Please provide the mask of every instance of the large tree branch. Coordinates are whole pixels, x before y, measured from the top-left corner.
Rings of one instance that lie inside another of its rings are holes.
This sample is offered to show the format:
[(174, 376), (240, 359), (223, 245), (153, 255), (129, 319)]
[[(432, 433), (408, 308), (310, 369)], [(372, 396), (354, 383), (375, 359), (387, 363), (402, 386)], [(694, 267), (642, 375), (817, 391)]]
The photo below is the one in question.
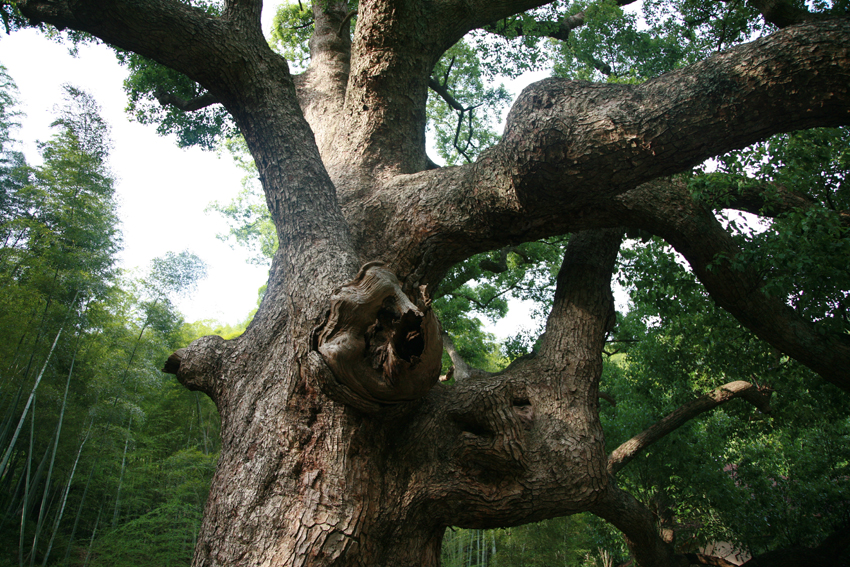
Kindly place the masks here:
[(60, 29), (70, 28), (90, 33), (115, 46), (144, 55), (181, 72), (212, 90), (213, 80), (221, 75), (224, 65), (232, 62), (226, 48), (233, 32), (229, 21), (209, 14), (200, 9), (176, 0), (146, 0), (137, 2), (126, 0), (28, 0), (19, 4), (20, 11), (33, 21), (51, 24)]
[[(481, 0), (443, 0), (427, 6), (420, 3), (401, 4), (390, 0), (369, 0), (358, 5), (358, 21), (352, 46), (351, 70), (346, 91), (345, 120), (350, 126), (346, 136), (337, 138), (334, 149), (326, 156), (328, 166), (337, 181), (342, 201), (348, 200), (348, 185), (356, 186), (364, 176), (376, 177), (421, 171), (432, 165), (426, 155), (424, 130), (428, 83), (432, 70), (442, 54), (469, 31), (513, 14), (548, 3), (538, 0), (485, 2)], [(353, 197), (363, 197), (362, 193), (356, 192)]]
[(200, 96), (190, 100), (183, 99), (170, 93), (163, 92), (154, 93), (159, 103), (164, 106), (172, 106), (184, 112), (193, 112), (208, 107), (219, 102), (214, 95), (207, 92)]
[(224, 15), (227, 19), (240, 22), (240, 24), (254, 27), (258, 30), (261, 30), (261, 16), (263, 4), (263, 0), (225, 0), (224, 11)]
[(535, 238), (598, 226), (601, 217), (590, 218), (589, 212), (600, 199), (622, 193), (650, 180), (683, 171), (716, 154), (747, 145), (775, 133), (808, 127), (846, 124), (850, 119), (850, 20), (838, 19), (792, 27), (639, 85), (592, 84), (551, 78), (526, 88), (511, 110), (503, 140), (473, 164), (392, 178), (374, 205), (389, 208), (384, 218), (409, 217), (427, 219), (421, 230), (409, 230), (406, 224), (388, 223), (381, 230), (359, 218), (364, 212), (361, 206), (345, 211), (353, 226), (364, 226), (357, 238), (365, 251), (384, 249), (382, 242), (396, 241), (402, 258), (384, 258), (403, 273), (425, 256), (427, 260), (415, 277), (428, 281), (439, 279), (447, 268), (472, 254)]
[[(564, 261), (559, 271), (553, 306), (547, 322), (546, 329), (540, 349), (541, 357), (561, 360), (571, 351), (570, 344), (584, 344), (588, 351), (594, 353), (592, 362), (601, 364), (601, 355), (607, 334), (612, 330), (616, 320), (613, 296), (610, 290), (611, 277), (624, 232), (621, 228), (580, 232), (572, 235), (566, 249)], [(584, 324), (589, 318), (594, 322), (590, 325)], [(593, 397), (598, 398), (598, 391), (594, 391)]]
[(804, 6), (804, 4), (795, 3), (789, 0), (748, 0), (748, 3), (761, 13), (766, 21), (780, 28), (813, 20), (820, 18), (822, 15), (809, 12)]
[(349, 74), (351, 55), (351, 38), (348, 23), (352, 14), (347, 9), (348, 2), (312, 2), (314, 30), (309, 43), (310, 51), (310, 64), (308, 70), (295, 78), (300, 106), (316, 137), (316, 142), (326, 163), (330, 162), (331, 150), (337, 134), (337, 126), (341, 116)]
[[(450, 46), (471, 30), (484, 27), (495, 23), (505, 18), (551, 3), (553, 0), (503, 0), (499, 1), (477, 0), (439, 0), (440, 7), (432, 12), (434, 18), (440, 18), (443, 24), (448, 21), (452, 22), (452, 26), (445, 26), (445, 36), (443, 41), (447, 43), (446, 47)], [(445, 17), (450, 14), (450, 18)]]
[[(850, 38), (850, 21), (844, 19), (793, 27), (638, 85), (601, 85), (554, 79), (545, 80), (526, 89), (514, 105), (509, 116), (500, 149), (510, 162), (508, 173), (521, 204), (550, 207), (560, 191), (570, 191), (572, 199), (597, 198), (658, 177), (686, 169), (711, 156), (755, 142), (772, 133), (828, 124), (846, 124), (850, 118), (850, 58), (845, 47)], [(812, 86), (823, 72), (836, 74), (826, 80), (823, 93), (812, 96)]]
[(780, 298), (767, 296), (761, 290), (763, 279), (751, 270), (732, 267), (729, 260), (735, 258), (739, 251), (731, 236), (720, 224), (710, 210), (695, 203), (684, 183), (680, 179), (654, 181), (619, 197), (614, 201), (623, 207), (624, 222), (633, 227), (642, 228), (662, 237), (686, 258), (714, 300), (759, 337), (801, 362), (840, 388), (850, 392), (850, 337), (821, 330), (818, 325), (805, 320)]
[(708, 411), (732, 399), (740, 397), (753, 404), (762, 412), (770, 411), (769, 402), (772, 391), (763, 389), (743, 381), (737, 381), (726, 384), (683, 405), (647, 429), (623, 443), (610, 454), (608, 460), (608, 473), (614, 476), (637, 455), (651, 445), (699, 415)]
[(652, 512), (630, 494), (620, 489), (613, 478), (609, 481), (608, 488), (601, 499), (590, 511), (613, 525), (623, 533), (629, 548), (640, 567), (688, 567), (691, 563), (682, 555), (677, 555), (671, 545), (664, 542), (658, 533)]
[[(582, 232), (571, 237), (559, 274), (554, 305), (547, 324), (546, 337), (538, 355), (520, 358), (505, 370), (482, 379), (461, 381), (453, 387), (435, 386), (412, 418), (407, 438), (418, 462), (428, 463), (422, 473), (429, 477), (427, 496), (441, 521), (465, 527), (493, 527), (505, 522), (510, 512), (512, 524), (534, 521), (574, 512), (593, 503), (606, 482), (604, 446), (598, 416), (598, 381), (602, 370), (601, 349), (614, 314), (610, 280), (622, 234), (618, 229)], [(493, 498), (492, 483), (497, 477), (500, 488), (498, 498)], [(411, 499), (423, 499), (417, 493)], [(526, 499), (534, 494), (533, 503)]]
[[(255, 340), (258, 348), (284, 333), (287, 324), (291, 334), (317, 324), (324, 305), (315, 296), (326, 302), (333, 288), (351, 278), (361, 263), (353, 252), (346, 223), (336, 199), (336, 190), (324, 166), (312, 132), (301, 111), (286, 61), (270, 49), (254, 16), (260, 2), (249, 0), (232, 2), (223, 16), (218, 18), (178, 0), (31, 0), (21, 5), (21, 11), (32, 19), (88, 32), (118, 47), (139, 53), (187, 75), (208, 90), (231, 113), (253, 154), (266, 195), (267, 203), (278, 232), (280, 247), (272, 263), (268, 290), (249, 331), (225, 349), (240, 348), (232, 344)], [(297, 274), (321, 274), (325, 288), (306, 289)], [(200, 368), (214, 368), (214, 359), (194, 364)], [(217, 399), (229, 399), (222, 389)], [(183, 365), (181, 361), (176, 370), (180, 377)], [(297, 305), (310, 305), (309, 309), (293, 308)], [(289, 385), (298, 379), (288, 375)]]

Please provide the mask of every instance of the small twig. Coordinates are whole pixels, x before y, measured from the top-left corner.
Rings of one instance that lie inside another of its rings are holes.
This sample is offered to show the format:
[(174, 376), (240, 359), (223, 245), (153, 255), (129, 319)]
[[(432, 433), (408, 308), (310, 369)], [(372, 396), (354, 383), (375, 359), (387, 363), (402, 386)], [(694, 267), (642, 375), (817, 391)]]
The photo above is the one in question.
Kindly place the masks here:
[(162, 106), (172, 106), (185, 112), (193, 112), (212, 105), (219, 102), (215, 96), (208, 92), (200, 96), (190, 100), (186, 100), (169, 93), (161, 92), (156, 92), (154, 96)]
[(617, 403), (615, 399), (611, 395), (601, 391), (599, 392), (598, 393), (598, 397), (605, 400), (612, 406), (616, 407)]
[(449, 62), (449, 64), (448, 64), (445, 72), (443, 78), (442, 86), (445, 87), (448, 83), (448, 79), (451, 71), (456, 60), (456, 56), (453, 56)]
[(429, 87), (435, 92), (452, 108), (462, 112), (466, 110), (449, 92), (445, 85), (440, 83), (433, 78), (430, 78), (428, 84)]
[(337, 32), (337, 36), (342, 37), (342, 32), (345, 27), (353, 16), (357, 14), (357, 10), (352, 8), (346, 15), (341, 23), (339, 28)]

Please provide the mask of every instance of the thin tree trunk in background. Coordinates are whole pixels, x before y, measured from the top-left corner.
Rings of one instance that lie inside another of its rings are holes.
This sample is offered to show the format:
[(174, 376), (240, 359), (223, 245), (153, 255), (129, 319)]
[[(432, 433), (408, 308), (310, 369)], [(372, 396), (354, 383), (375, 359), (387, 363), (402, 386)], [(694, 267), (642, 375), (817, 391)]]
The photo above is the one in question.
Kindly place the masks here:
[[(33, 564), (38, 541), (43, 524), (49, 509), (48, 499), (50, 495), (50, 482), (54, 463), (55, 451), (55, 445), (61, 424), (57, 424), (57, 427), (53, 437), (53, 444), (54, 448), (52, 452), (49, 443), (46, 454), (51, 454), (48, 467), (48, 472), (42, 497), (41, 504), (38, 510), (38, 516), (30, 554), (30, 566), (34, 565)], [(36, 478), (33, 484), (33, 490), (38, 486), (43, 468), (40, 466), (36, 473)]]
[[(32, 322), (37, 314), (38, 310), (37, 306), (32, 309), (32, 313), (28, 322), (23, 327), (24, 331), (22, 333), (17, 345), (13, 356), (6, 369), (7, 378), (8, 377), (14, 374), (12, 370), (17, 360), (21, 350), (21, 348), (26, 338), (28, 330), (30, 330)], [(38, 335), (40, 335), (44, 323), (46, 312), (46, 310), (38, 329)]]
[(0, 477), (5, 473), (6, 466), (11, 455), (29, 409), (35, 397), (35, 393), (38, 386), (46, 369), (52, 354), (62, 332), (61, 327), (52, 345), (41, 371), (36, 380), (12, 439), (4, 455), (2, 462), (0, 462)]
[(126, 462), (126, 456), (131, 433), (132, 419), (131, 415), (128, 421), (127, 432), (125, 442), (125, 446), (123, 451), (121, 467), (119, 477), (119, 481), (117, 489), (115, 505), (112, 522), (112, 529), (116, 527), (118, 519), (120, 507), (120, 498)]
[(49, 496), (46, 505), (42, 505), (39, 510), (39, 514), (37, 522), (36, 531), (33, 540), (33, 544), (29, 558), (29, 567), (33, 567), (37, 553), (36, 543), (42, 529), (44, 520), (52, 507), (54, 500), (59, 491), (54, 490)]
[(42, 500), (42, 504), (33, 540), (31, 562), (34, 561), (38, 541), (48, 510), (46, 506), (48, 496), (51, 484), (56, 455), (61, 434), (61, 430), (64, 418), (70, 381), (72, 376), (80, 340), (79, 335), (78, 337), (66, 382), (60, 414), (54, 439), (52, 451)]
[(23, 557), (24, 539), (26, 520), (26, 516), (29, 499), (29, 488), (31, 468), (31, 460), (33, 449), (35, 410), (35, 400), (33, 395), (33, 404), (31, 418), (31, 430), (26, 473), (26, 477), (24, 493), (24, 498), (21, 515), (21, 524), (19, 540), (19, 567), (23, 567)]
[(71, 533), (69, 539), (64, 558), (61, 566), (66, 567), (73, 547), (74, 539), (81, 515), (81, 513), (85, 505), (85, 503), (90, 484), (98, 464), (96, 464), (92, 467), (86, 482), (79, 506), (77, 511)]
[(22, 379), (19, 384), (18, 390), (13, 400), (9, 405), (5, 413), (3, 423), (0, 429), (0, 447), (5, 446), (6, 440), (12, 429), (13, 418), (23, 392), (24, 384), (24, 380)]
[[(24, 381), (28, 376), (33, 364), (36, 350), (42, 334), (45, 328), (46, 317), (49, 307), (52, 302), (52, 296), (47, 298), (47, 300), (41, 318), (36, 336), (34, 340), (27, 366), (21, 379)], [(54, 281), (57, 274), (58, 272), (54, 275)], [(14, 365), (14, 358), (12, 363)]]
[(42, 567), (46, 566), (60, 523), (64, 513), (68, 495), (70, 491), (77, 466), (84, 446), (89, 436), (91, 429), (90, 425), (79, 447), (70, 475), (69, 479), (63, 492), (62, 498), (57, 516), (55, 520), (51, 537), (42, 563)]
[(97, 531), (103, 510), (104, 504), (102, 503), (93, 529), (83, 566), (83, 567), (87, 567), (89, 562), (93, 546), (96, 536)]
[[(2, 533), (6, 524), (13, 515), (19, 498), (20, 498), (23, 490), (24, 482), (26, 478), (26, 474), (20, 474), (14, 490), (11, 498), (3, 517), (0, 521), (0, 533)], [(13, 463), (10, 471), (7, 476), (11, 478), (17, 465), (17, 458)]]
[(37, 468), (36, 469), (34, 474), (30, 480), (30, 486), (32, 487), (29, 498), (24, 501), (23, 505), (27, 507), (28, 511), (32, 506), (31, 499), (35, 497), (34, 491), (40, 484), (50, 453), (50, 445), (52, 442), (52, 438), (48, 441), (48, 445), (46, 448)]

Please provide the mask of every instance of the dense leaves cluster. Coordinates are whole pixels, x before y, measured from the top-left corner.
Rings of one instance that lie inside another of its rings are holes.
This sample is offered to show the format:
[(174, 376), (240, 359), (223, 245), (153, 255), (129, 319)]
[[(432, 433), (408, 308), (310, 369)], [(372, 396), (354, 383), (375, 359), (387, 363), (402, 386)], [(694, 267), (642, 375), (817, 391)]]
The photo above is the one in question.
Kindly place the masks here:
[(147, 276), (127, 280), (114, 265), (120, 245), (113, 180), (107, 164), (110, 145), (107, 128), (91, 95), (69, 86), (50, 140), (40, 145), (42, 165), (28, 166), (13, 137), (15, 86), (3, 71), (0, 98), (0, 183), (3, 189), (0, 204), (0, 360), (0, 565), (122, 565), (186, 563), (190, 559), (218, 448), (218, 417), (212, 402), (188, 391), (158, 370), (169, 353), (201, 333), (226, 330), (186, 327), (171, 302), (177, 293), (190, 288), (205, 269), (198, 259), (187, 252), (155, 260)]
[(774, 389), (770, 414), (761, 413), (742, 401), (734, 401), (690, 422), (649, 449), (617, 475), (621, 485), (649, 504), (683, 549), (698, 549), (720, 541), (730, 542), (752, 556), (772, 549), (796, 546), (815, 547), (850, 518), (850, 486), (848, 482), (850, 420), (846, 418), (847, 395), (750, 334), (725, 312), (716, 307), (681, 261), (663, 244), (655, 240), (623, 250), (622, 284), (630, 291), (630, 309), (619, 324), (615, 339), (622, 353), (609, 358), (601, 387), (616, 400), (617, 405), (603, 404), (602, 417), (610, 450), (699, 394), (740, 379)]

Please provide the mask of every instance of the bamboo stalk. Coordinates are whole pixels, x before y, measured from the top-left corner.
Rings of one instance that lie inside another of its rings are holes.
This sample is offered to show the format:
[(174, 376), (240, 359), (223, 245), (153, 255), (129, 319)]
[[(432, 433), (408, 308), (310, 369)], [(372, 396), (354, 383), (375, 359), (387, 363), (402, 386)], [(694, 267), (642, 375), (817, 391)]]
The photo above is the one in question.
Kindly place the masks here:
[(85, 505), (86, 498), (91, 481), (97, 468), (97, 463), (91, 469), (84, 488), (71, 532), (63, 561), (61, 566), (66, 567), (73, 547), (74, 538), (77, 530), (82, 511)]
[(54, 439), (52, 452), (43, 494), (42, 503), (33, 540), (32, 548), (31, 565), (34, 560), (38, 542), (48, 510), (46, 506), (54, 469), (55, 459), (61, 434), (61, 430), (64, 418), (70, 381), (73, 371), (80, 339), (79, 335), (78, 337), (66, 382), (60, 414)]
[(90, 425), (80, 445), (71, 471), (69, 479), (63, 492), (60, 508), (54, 523), (52, 534), (41, 566), (45, 567), (52, 549), (56, 534), (58, 530), (64, 511), (77, 466), (84, 446), (89, 437), (91, 429)]
[(92, 550), (100, 520), (104, 505), (102, 502), (91, 536), (89, 545), (84, 562), (83, 567), (87, 567), (89, 562)]
[(26, 470), (26, 477), (24, 493), (24, 499), (21, 516), (21, 523), (18, 554), (19, 558), (19, 567), (23, 567), (23, 558), (24, 538), (26, 522), (26, 515), (28, 506), (29, 498), (30, 475), (31, 471), (31, 464), (33, 449), (35, 410), (35, 401), (33, 396), (33, 410), (31, 416), (31, 425), (30, 440), (27, 465)]
[(5, 473), (8, 462), (30, 407), (34, 399), (36, 390), (42, 378), (52, 354), (62, 332), (61, 327), (57, 334), (46, 359), (42, 368), (36, 380), (26, 404), (10, 444), (5, 453), (2, 462), (0, 462), (0, 478)]

